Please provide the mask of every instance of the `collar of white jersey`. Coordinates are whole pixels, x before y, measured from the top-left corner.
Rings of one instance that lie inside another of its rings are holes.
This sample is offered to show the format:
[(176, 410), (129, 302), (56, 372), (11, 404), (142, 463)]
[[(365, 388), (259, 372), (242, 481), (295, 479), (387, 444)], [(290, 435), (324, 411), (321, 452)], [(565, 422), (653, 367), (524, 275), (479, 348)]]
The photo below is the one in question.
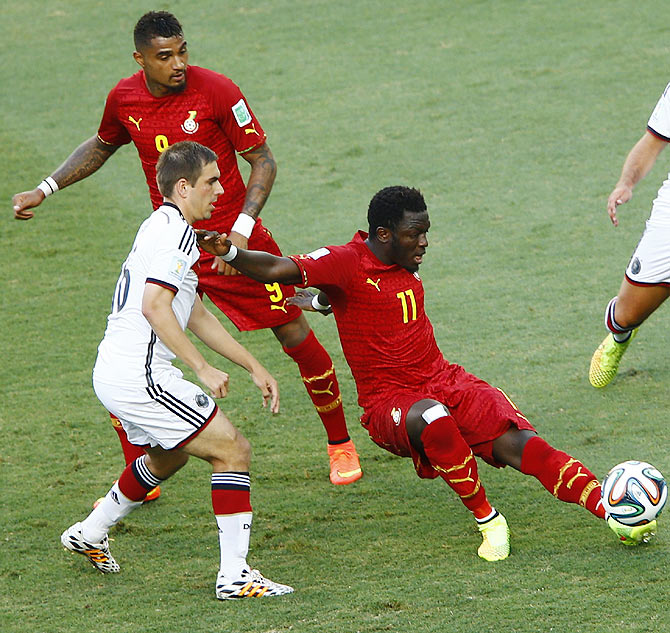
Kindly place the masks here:
[(186, 221), (181, 211), (177, 205), (173, 203), (165, 200), (157, 210), (160, 210), (161, 207), (165, 207), (165, 206), (173, 208), (178, 212), (181, 218), (185, 221)]

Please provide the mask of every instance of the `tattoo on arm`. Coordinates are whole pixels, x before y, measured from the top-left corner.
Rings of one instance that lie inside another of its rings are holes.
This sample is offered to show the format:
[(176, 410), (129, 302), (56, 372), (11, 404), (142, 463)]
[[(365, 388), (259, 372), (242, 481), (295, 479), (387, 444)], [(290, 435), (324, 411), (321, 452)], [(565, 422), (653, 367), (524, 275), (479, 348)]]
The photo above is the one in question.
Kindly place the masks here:
[(251, 171), (247, 185), (247, 189), (243, 212), (255, 218), (259, 215), (270, 193), (277, 172), (276, 162), (267, 144), (264, 144), (258, 149), (243, 156), (251, 165)]
[(81, 180), (89, 176), (99, 169), (118, 148), (118, 146), (107, 146), (103, 144), (94, 136), (84, 142), (78, 147), (73, 152), (57, 170), (51, 175), (58, 184), (59, 188), (63, 188)]

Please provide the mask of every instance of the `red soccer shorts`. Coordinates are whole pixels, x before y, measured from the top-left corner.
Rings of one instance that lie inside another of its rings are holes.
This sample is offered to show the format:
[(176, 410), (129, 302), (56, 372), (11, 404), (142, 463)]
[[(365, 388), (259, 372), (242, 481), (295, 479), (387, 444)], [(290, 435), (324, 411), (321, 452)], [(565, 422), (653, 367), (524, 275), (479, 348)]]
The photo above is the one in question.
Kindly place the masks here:
[(503, 467), (493, 456), (493, 441), (514, 426), (522, 430), (536, 430), (503, 391), (470, 374), (459, 366), (455, 372), (452, 364), (449, 374), (445, 373), (443, 379), (433, 380), (423, 391), (394, 389), (380, 395), (378, 404), (365, 411), (361, 421), (373, 441), (383, 448), (399, 456), (412, 457), (418, 476), (424, 478), (436, 478), (438, 474), (410, 444), (405, 425), (407, 412), (417, 402), (424, 399), (434, 399), (447, 407), (463, 437), (474, 453), (492, 466)]
[[(265, 284), (253, 280), (243, 275), (226, 276), (218, 274), (216, 270), (211, 268), (213, 256), (202, 251), (200, 260), (194, 269), (198, 276), (199, 284), (198, 290), (208, 296), (212, 301), (233, 323), (241, 331), (255, 330), (276, 327), (294, 320), (300, 316), (301, 310), (294, 306), (287, 305), (286, 299), (295, 294), (294, 288), (277, 283)], [(248, 243), (248, 249), (262, 251), (281, 256), (281, 252), (270, 232), (258, 220)]]

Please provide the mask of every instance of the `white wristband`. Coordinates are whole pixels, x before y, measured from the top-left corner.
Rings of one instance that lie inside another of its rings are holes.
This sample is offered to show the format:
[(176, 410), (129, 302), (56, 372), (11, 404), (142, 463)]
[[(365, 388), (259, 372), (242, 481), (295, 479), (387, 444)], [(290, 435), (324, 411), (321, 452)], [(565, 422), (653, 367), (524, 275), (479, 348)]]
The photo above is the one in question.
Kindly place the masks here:
[(240, 213), (234, 223), (231, 229), (231, 232), (235, 231), (240, 234), (247, 238), (249, 238), (252, 232), (256, 222), (255, 218), (245, 213)]
[(331, 309), (331, 305), (330, 304), (325, 306), (319, 302), (319, 294), (315, 294), (312, 298), (311, 302), (312, 306), (315, 310), (323, 312), (327, 311)]
[(49, 176), (42, 181), (37, 187), (39, 189), (43, 192), (46, 197), (54, 193), (59, 189), (58, 185), (53, 178)]
[(221, 256), (221, 259), (226, 262), (229, 262), (233, 260), (237, 256), (238, 252), (238, 251), (237, 247), (233, 244), (231, 244), (229, 250), (230, 251), (226, 254)]

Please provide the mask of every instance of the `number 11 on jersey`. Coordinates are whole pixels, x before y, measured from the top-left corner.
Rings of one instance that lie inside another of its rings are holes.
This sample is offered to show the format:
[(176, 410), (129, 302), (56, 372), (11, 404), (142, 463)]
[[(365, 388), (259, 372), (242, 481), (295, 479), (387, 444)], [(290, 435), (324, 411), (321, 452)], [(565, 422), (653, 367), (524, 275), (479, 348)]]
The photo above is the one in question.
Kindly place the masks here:
[[(403, 316), (403, 323), (408, 323), (410, 320), (415, 321), (417, 316), (416, 305), (413, 290), (410, 289), (403, 292), (398, 292), (396, 296), (398, 297), (402, 304)], [(411, 320), (409, 313), (409, 307), (411, 304)]]

